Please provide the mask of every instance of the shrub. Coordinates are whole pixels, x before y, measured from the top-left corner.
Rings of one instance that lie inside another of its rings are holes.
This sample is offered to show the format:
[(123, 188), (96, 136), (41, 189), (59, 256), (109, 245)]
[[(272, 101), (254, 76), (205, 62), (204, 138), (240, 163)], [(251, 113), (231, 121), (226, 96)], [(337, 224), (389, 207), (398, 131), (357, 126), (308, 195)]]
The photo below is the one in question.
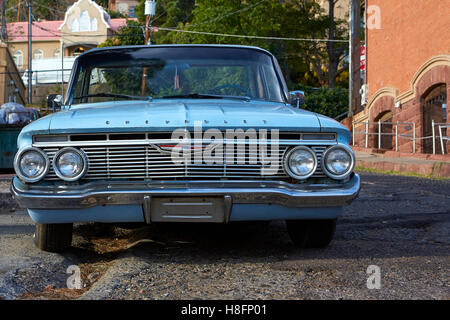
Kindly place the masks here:
[(302, 107), (303, 109), (315, 112), (329, 117), (334, 118), (348, 111), (348, 104), (349, 100), (348, 95), (348, 89), (342, 88), (335, 88), (331, 89), (326, 87), (317, 88), (302, 86), (296, 86), (296, 90), (301, 90), (305, 92), (305, 103)]

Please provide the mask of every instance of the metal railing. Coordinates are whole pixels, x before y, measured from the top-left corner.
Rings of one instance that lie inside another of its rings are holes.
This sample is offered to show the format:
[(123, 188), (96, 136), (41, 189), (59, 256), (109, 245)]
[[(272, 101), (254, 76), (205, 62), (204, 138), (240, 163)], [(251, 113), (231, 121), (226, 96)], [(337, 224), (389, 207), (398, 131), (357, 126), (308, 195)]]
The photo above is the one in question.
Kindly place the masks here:
[[(353, 141), (353, 145), (355, 145), (355, 134), (365, 134), (365, 148), (368, 148), (369, 142), (369, 136), (374, 135), (378, 136), (378, 149), (381, 149), (382, 145), (382, 141), (381, 139), (383, 135), (388, 136), (395, 136), (395, 151), (398, 151), (398, 142), (400, 138), (408, 139), (413, 141), (413, 154), (416, 150), (415, 142), (416, 138), (416, 126), (414, 122), (384, 122), (380, 121), (376, 122), (364, 121), (353, 121), (352, 123)], [(391, 125), (395, 128), (394, 132), (382, 132), (382, 125)], [(399, 126), (405, 126), (407, 132), (412, 128), (412, 134), (399, 134), (398, 130)], [(365, 131), (359, 131), (359, 132), (355, 130), (356, 124), (365, 124)], [(372, 124), (377, 125), (379, 131), (375, 132), (369, 132), (369, 125)]]
[[(434, 121), (432, 122), (433, 126), (433, 134), (435, 133), (434, 129), (434, 125), (438, 127), (439, 131), (439, 137), (441, 149), (441, 151), (443, 155), (445, 154), (445, 150), (444, 141), (450, 141), (450, 137), (448, 135), (444, 136), (443, 133), (443, 129), (446, 129), (450, 128), (450, 123), (434, 123)], [(433, 154), (435, 154), (435, 144), (433, 144)], [(447, 129), (447, 134), (448, 134), (449, 129), (448, 131)]]
[[(416, 124), (413, 122), (384, 122), (380, 121), (376, 122), (364, 121), (352, 121), (352, 144), (355, 145), (355, 135), (360, 134), (365, 135), (365, 148), (368, 148), (369, 144), (369, 136), (374, 135), (378, 136), (378, 143), (377, 148), (382, 149), (382, 136), (395, 136), (395, 151), (398, 152), (399, 143), (399, 139), (403, 138), (412, 141), (412, 149), (413, 153), (416, 153), (416, 141), (432, 139), (433, 154), (436, 154), (436, 128), (438, 128), (440, 145), (442, 154), (445, 154), (445, 145), (444, 141), (450, 141), (450, 137), (443, 134), (443, 129), (450, 128), (450, 123), (436, 123), (433, 119), (431, 124), (432, 130), (432, 136), (417, 137), (416, 132)], [(382, 132), (382, 125), (392, 125), (394, 130), (391, 132)], [(412, 129), (412, 134), (399, 134), (399, 126), (405, 126), (405, 131), (409, 131)], [(363, 131), (356, 131), (356, 124), (364, 124), (365, 130)], [(370, 125), (376, 125), (378, 129), (377, 132), (370, 132), (369, 129)]]

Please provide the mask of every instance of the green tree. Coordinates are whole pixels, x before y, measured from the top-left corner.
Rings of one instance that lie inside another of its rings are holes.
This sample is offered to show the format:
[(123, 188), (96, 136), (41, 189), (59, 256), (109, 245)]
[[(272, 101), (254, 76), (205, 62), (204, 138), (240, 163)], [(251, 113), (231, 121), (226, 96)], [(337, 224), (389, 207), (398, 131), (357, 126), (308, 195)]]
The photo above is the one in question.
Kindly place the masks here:
[(119, 46), (128, 45), (141, 45), (145, 43), (145, 39), (141, 24), (134, 20), (126, 20), (126, 26), (120, 27), (117, 33), (111, 38), (109, 38), (104, 42), (99, 45), (99, 47)]
[[(277, 58), (290, 87), (294, 87), (299, 83), (312, 86), (346, 86), (348, 77), (347, 66), (344, 60), (346, 52), (347, 43), (320, 42), (313, 39), (327, 39), (331, 40), (344, 39), (348, 36), (345, 22), (334, 18), (334, 7), (337, 0), (328, 0), (328, 14), (323, 10), (316, 0), (196, 0), (157, 0), (156, 14), (152, 21), (152, 26), (163, 28), (173, 28), (180, 31), (170, 31), (162, 30), (152, 33), (152, 43), (158, 44), (167, 43), (210, 43), (252, 45), (264, 48), (273, 53)], [(290, 41), (187, 33), (184, 31), (205, 32), (223, 34), (245, 35), (262, 37), (307, 38), (315, 41)], [(139, 4), (135, 9), (141, 29), (145, 24), (144, 7), (145, 0), (140, 0)], [(122, 43), (116, 39), (115, 45)]]
[[(60, 20), (64, 19), (65, 13), (68, 7), (76, 1), (72, 0), (60, 0), (56, 1), (52, 0), (32, 0), (32, 13), (36, 19), (49, 20)], [(6, 0), (6, 14), (7, 22), (28, 21), (28, 16), (27, 1), (23, 0)]]

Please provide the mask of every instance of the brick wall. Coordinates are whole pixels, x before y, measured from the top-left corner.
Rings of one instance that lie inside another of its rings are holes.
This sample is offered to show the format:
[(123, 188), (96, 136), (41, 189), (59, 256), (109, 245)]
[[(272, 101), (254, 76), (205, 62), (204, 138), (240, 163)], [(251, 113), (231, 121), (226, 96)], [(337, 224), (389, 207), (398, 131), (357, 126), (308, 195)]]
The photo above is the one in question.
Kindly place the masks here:
[(369, 94), (373, 94), (382, 87), (393, 87), (398, 89), (400, 94), (408, 90), (410, 82), (418, 67), (434, 56), (441, 54), (450, 54), (450, 38), (449, 34), (450, 26), (450, 0), (367, 0), (368, 6), (377, 5), (380, 9), (380, 29), (369, 29), (367, 37), (367, 77), (369, 85)]
[[(370, 11), (370, 6), (377, 6), (380, 10), (380, 29), (368, 29), (367, 42), (367, 79), (369, 87), (369, 102), (368, 109), (355, 117), (375, 123), (384, 114), (391, 112), (393, 119), (389, 122), (415, 123), (416, 138), (431, 134), (431, 120), (442, 120), (442, 107), (424, 108), (424, 96), (435, 86), (445, 84), (447, 92), (447, 106), (450, 93), (450, 39), (448, 30), (450, 30), (450, 0), (410, 0), (406, 1), (378, 0), (368, 0), (369, 16), (375, 11)], [(383, 132), (391, 130), (394, 134), (396, 126), (400, 136), (397, 141), (398, 152), (413, 152), (413, 146), (412, 137), (414, 128), (412, 124), (394, 124), (390, 129), (388, 125), (383, 126)], [(416, 145), (416, 152), (430, 152), (431, 140), (427, 141), (417, 140)], [(382, 148), (391, 147), (394, 151), (396, 144), (395, 137), (383, 136), (382, 141)], [(371, 135), (368, 140), (368, 148), (378, 148), (378, 135)], [(356, 135), (355, 139), (358, 146), (364, 146), (365, 139), (364, 135)], [(376, 124), (371, 124), (368, 132), (377, 133), (378, 129)], [(441, 153), (440, 142), (436, 140), (436, 151)], [(447, 118), (446, 122), (450, 122), (450, 108), (447, 108)], [(447, 141), (447, 150), (450, 145)]]

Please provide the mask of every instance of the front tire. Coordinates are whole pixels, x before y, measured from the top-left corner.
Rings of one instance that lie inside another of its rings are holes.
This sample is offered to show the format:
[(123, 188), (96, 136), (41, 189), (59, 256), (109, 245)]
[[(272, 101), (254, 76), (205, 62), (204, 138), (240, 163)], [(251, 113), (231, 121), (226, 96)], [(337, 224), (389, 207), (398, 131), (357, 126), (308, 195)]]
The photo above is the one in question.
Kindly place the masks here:
[(292, 241), (297, 247), (304, 248), (323, 248), (327, 247), (332, 240), (335, 232), (337, 219), (326, 219), (322, 220), (286, 220), (286, 224), (288, 233)]
[(50, 252), (60, 252), (66, 249), (71, 246), (72, 239), (73, 223), (67, 224), (36, 224), (36, 230), (34, 236), (34, 240), (35, 244), (39, 249)]

